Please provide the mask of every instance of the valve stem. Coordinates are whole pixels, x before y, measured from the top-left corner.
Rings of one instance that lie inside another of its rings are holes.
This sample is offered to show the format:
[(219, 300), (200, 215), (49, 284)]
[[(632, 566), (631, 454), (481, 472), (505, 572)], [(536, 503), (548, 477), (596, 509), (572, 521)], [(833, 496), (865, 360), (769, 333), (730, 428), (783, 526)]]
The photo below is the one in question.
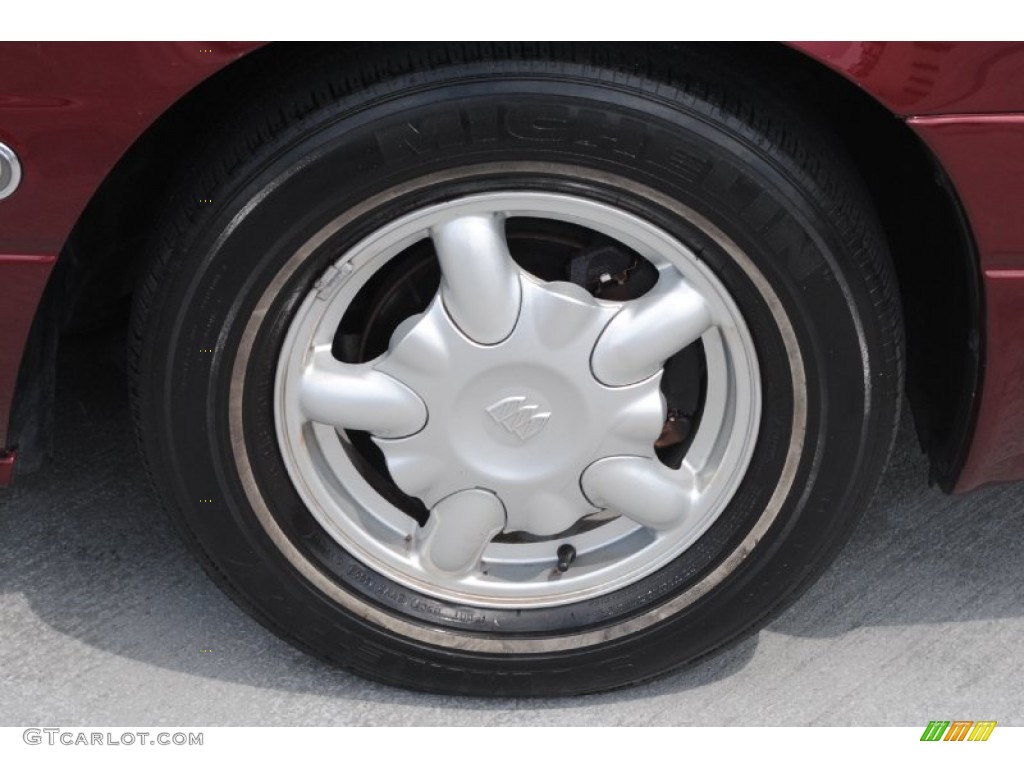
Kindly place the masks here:
[(558, 559), (557, 570), (563, 573), (567, 571), (576, 558), (576, 550), (571, 544), (563, 544), (558, 549), (556, 554)]

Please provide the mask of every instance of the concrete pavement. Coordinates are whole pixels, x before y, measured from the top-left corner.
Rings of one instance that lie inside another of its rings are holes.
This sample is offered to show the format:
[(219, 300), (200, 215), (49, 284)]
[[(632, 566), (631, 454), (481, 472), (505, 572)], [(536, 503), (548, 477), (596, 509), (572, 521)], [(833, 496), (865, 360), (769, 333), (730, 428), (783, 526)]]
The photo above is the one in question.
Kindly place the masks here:
[(322, 665), (269, 634), (220, 594), (179, 542), (145, 481), (128, 422), (122, 348), (109, 336), (68, 340), (61, 358), (57, 459), (41, 473), (21, 478), (14, 489), (0, 492), (0, 725), (379, 725), (420, 724), (443, 725), (924, 725), (931, 719), (997, 719), (1001, 725), (1024, 723), (1024, 485), (1000, 487), (954, 499), (926, 486), (926, 467), (906, 422), (882, 488), (843, 555), (810, 592), (766, 630), (710, 662), (655, 683), (623, 692), (572, 699), (528, 700), (474, 700), (421, 695), (374, 684)]

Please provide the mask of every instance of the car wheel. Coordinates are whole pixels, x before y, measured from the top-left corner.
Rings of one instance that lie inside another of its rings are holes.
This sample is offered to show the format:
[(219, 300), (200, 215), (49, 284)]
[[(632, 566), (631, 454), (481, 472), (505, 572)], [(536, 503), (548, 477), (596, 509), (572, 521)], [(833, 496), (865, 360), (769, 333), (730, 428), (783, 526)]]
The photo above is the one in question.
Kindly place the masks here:
[(830, 562), (869, 499), (892, 444), (901, 387), (901, 330), (891, 266), (869, 204), (846, 158), (817, 122), (762, 85), (746, 83), (704, 50), (656, 54), (553, 48), (432, 47), (311, 53), (234, 106), (232, 124), (210, 139), (176, 198), (136, 302), (132, 351), (136, 418), (148, 465), (173, 517), (216, 580), (252, 615), (297, 646), (371, 678), (426, 690), (494, 695), (580, 693), (640, 682), (723, 648), (774, 617)]

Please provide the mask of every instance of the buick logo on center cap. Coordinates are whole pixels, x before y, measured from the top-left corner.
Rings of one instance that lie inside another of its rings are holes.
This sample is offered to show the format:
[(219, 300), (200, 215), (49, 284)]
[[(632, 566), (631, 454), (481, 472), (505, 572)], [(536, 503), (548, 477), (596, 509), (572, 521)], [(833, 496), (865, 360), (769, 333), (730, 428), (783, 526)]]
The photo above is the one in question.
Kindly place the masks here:
[(545, 426), (551, 416), (551, 412), (542, 412), (539, 405), (528, 403), (526, 397), (518, 396), (503, 398), (487, 408), (487, 412), (495, 422), (524, 441), (539, 433)]

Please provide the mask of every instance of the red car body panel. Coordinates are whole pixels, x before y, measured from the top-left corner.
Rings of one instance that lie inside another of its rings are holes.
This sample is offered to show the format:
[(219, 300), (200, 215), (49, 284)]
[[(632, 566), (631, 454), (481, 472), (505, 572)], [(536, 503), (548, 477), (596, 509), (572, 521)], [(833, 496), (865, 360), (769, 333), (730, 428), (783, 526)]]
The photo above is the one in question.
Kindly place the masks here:
[(22, 43), (0, 45), (0, 138), (18, 153), (24, 170), (20, 190), (0, 206), (0, 229), (3, 252), (57, 254), (91, 196), (125, 151), (158, 116), (201, 81), (253, 48), (253, 44), (181, 43), (120, 43), (98, 44), (64, 43)]
[[(825, 42), (793, 43), (792, 47), (853, 81), (896, 115), (902, 116), (932, 150), (949, 175), (968, 214), (978, 248), (985, 301), (985, 366), (982, 395), (972, 444), (956, 488), (963, 491), (986, 482), (1024, 478), (1024, 345), (1018, 342), (1024, 335), (1024, 232), (1018, 211), (1024, 192), (1024, 43), (919, 43)], [(25, 175), (20, 190), (0, 204), (0, 449), (7, 444), (7, 421), (24, 343), (49, 271), (80, 213), (120, 157), (163, 112), (197, 84), (259, 44), (190, 43), (26, 44), (0, 45), (0, 140), (13, 148), (21, 158)], [(12, 457), (0, 451), (0, 486), (9, 479)]]
[[(24, 177), (16, 194), (0, 202), (0, 449), (7, 445), (8, 418), (24, 343), (48, 274), (78, 217), (119, 158), (166, 109), (207, 77), (258, 45), (253, 43), (11, 43), (0, 45), (0, 140), (18, 153)], [(0, 459), (0, 486), (10, 471), (11, 458)]]
[(1021, 479), (1024, 474), (1024, 332), (1024, 228), (1021, 224), (1021, 207), (1024, 200), (1024, 113), (1024, 43), (943, 43), (823, 42), (793, 44), (796, 48), (824, 62), (858, 84), (894, 113), (902, 115), (938, 158), (951, 179), (966, 210), (977, 245), (985, 304), (985, 365), (978, 412), (970, 448), (955, 488), (964, 492), (989, 482)]
[(967, 42), (793, 42), (793, 47), (826, 64), (855, 82), (893, 112), (905, 116), (967, 114), (1024, 111), (1024, 91), (1021, 87), (1021, 76), (1024, 71), (1024, 43), (1014, 42), (975, 43)]

